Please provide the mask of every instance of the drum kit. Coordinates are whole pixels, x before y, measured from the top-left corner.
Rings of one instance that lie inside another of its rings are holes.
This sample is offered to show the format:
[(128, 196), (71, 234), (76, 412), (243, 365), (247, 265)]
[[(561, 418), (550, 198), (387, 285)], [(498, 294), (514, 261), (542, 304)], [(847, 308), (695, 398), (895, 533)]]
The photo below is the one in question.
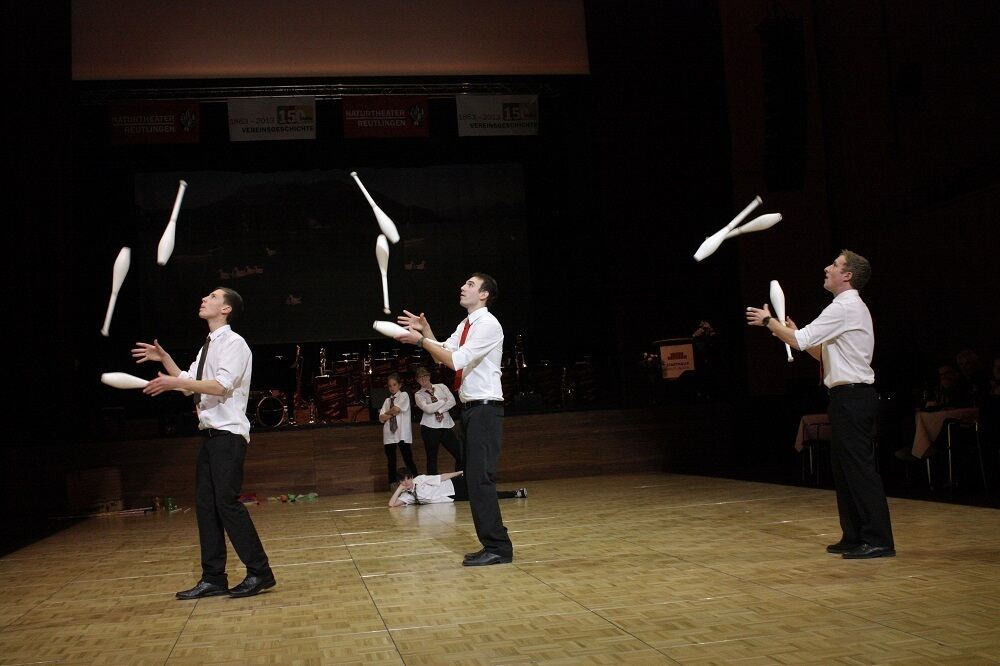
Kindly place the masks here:
[[(296, 346), (295, 361), (290, 365), (280, 356), (275, 357), (284, 373), (293, 367), (295, 372), (295, 389), (290, 401), (285, 390), (274, 388), (250, 392), (247, 414), (255, 428), (265, 429), (312, 424), (348, 423), (376, 419), (388, 377), (394, 373), (399, 375), (404, 391), (413, 392), (420, 388), (413, 372), (418, 365), (430, 370), (433, 382), (451, 386), (455, 372), (442, 364), (436, 364), (426, 351), (420, 349), (373, 352), (371, 343), (366, 353), (354, 352), (342, 353), (340, 360), (330, 361), (325, 348), (320, 348), (317, 373), (304, 382), (305, 359), (300, 345)], [(522, 336), (518, 335), (513, 350), (503, 356), (502, 387), (506, 402), (513, 407), (565, 409), (597, 401), (598, 383), (590, 358), (565, 366), (541, 360), (529, 369), (525, 356)], [(284, 380), (272, 373), (265, 381), (274, 382), (266, 385), (283, 384)]]
[(259, 428), (270, 429), (276, 428), (286, 423), (288, 419), (287, 401), (284, 393), (276, 389), (265, 391), (251, 391), (249, 395), (248, 412), (252, 426)]
[(309, 390), (307, 395), (304, 390), (304, 359), (300, 345), (296, 347), (296, 358), (291, 366), (295, 369), (295, 391), (290, 401), (285, 391), (276, 388), (250, 392), (247, 412), (253, 426), (260, 429), (274, 429), (284, 425), (295, 426), (320, 423), (345, 423), (372, 420), (371, 390), (384, 388), (389, 375), (395, 373), (400, 375), (405, 389), (412, 391), (419, 387), (412, 370), (421, 364), (432, 371), (436, 381), (450, 384), (454, 372), (443, 366), (435, 367), (434, 362), (425, 351), (415, 349), (405, 355), (398, 349), (382, 352), (373, 352), (369, 343), (367, 353), (351, 352), (341, 354), (342, 358), (331, 362), (324, 347), (319, 350), (318, 372), (305, 383)]

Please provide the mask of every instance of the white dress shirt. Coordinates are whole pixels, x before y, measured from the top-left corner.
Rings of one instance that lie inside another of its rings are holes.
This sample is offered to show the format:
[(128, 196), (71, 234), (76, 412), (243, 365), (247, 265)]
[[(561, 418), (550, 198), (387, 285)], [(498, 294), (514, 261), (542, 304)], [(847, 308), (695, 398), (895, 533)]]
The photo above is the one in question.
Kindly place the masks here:
[(450, 479), (442, 480), (440, 475), (419, 475), (413, 479), (414, 490), (401, 492), (397, 499), (406, 504), (413, 504), (417, 503), (424, 504), (454, 502), (453, 496), (455, 492), (453, 483)]
[(463, 371), (459, 397), (463, 403), (476, 400), (502, 400), (501, 371), (503, 340), (503, 330), (498, 320), (484, 307), (476, 310), (468, 316), (470, 327), (465, 343), (460, 346), (460, 342), (465, 320), (460, 323), (455, 331), (444, 344), (445, 349), (451, 351), (455, 369)]
[(392, 444), (400, 442), (412, 443), (412, 428), (410, 402), (408, 393), (401, 389), (396, 394), (392, 395), (384, 401), (380, 414), (386, 414), (390, 407), (390, 400), (394, 399), (393, 405), (401, 410), (400, 414), (396, 415), (397, 423), (397, 431), (392, 433), (390, 425), (391, 420), (387, 420), (383, 425), (383, 444)]
[[(250, 424), (246, 413), (252, 370), (252, 353), (244, 338), (231, 329), (228, 324), (211, 332), (208, 352), (201, 380), (216, 380), (225, 390), (225, 395), (219, 396), (202, 393), (198, 407), (199, 429), (213, 429), (224, 430), (243, 436), (249, 443), (250, 435)], [(188, 370), (180, 372), (179, 377), (187, 379), (196, 379), (201, 356), (201, 349)]]
[(836, 295), (833, 300), (812, 323), (794, 332), (800, 349), (808, 349), (822, 344), (822, 359), (824, 370), (824, 384), (830, 388), (842, 384), (855, 383), (874, 384), (875, 376), (870, 364), (873, 356), (874, 346), (873, 322), (869, 310), (857, 290), (851, 289)]
[[(455, 425), (449, 411), (456, 403), (452, 392), (443, 384), (433, 384), (431, 389), (420, 389), (413, 395), (416, 405), (423, 413), (420, 424), (430, 428), (440, 429), (445, 428), (450, 429)], [(440, 422), (436, 419), (436, 414), (442, 414), (443, 418)], [(431, 391), (437, 400), (433, 401), (431, 397)]]

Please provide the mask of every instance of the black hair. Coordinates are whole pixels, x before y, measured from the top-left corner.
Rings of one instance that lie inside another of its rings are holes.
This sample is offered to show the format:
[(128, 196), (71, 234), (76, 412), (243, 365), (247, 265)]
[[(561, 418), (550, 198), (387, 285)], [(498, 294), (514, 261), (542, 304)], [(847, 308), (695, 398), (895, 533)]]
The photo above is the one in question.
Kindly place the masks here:
[(227, 323), (231, 325), (236, 321), (242, 317), (245, 308), (243, 298), (233, 289), (226, 287), (218, 287), (217, 289), (223, 292), (223, 299), (225, 304), (231, 306), (231, 311), (227, 317)]
[(489, 293), (485, 306), (490, 307), (495, 302), (499, 295), (499, 290), (497, 281), (491, 276), (489, 274), (477, 272), (471, 276), (480, 279), (482, 283), (479, 290), (480, 292), (485, 291)]

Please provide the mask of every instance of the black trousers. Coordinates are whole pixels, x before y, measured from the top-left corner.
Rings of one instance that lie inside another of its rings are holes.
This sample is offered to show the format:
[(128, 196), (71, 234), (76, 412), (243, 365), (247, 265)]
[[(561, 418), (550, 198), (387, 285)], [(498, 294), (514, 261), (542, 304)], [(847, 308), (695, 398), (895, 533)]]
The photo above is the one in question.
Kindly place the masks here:
[(503, 524), (496, 489), (496, 470), (501, 448), (503, 407), (499, 405), (467, 404), (463, 410), (462, 419), (465, 431), (465, 477), (473, 520), (479, 540), (486, 550), (504, 557), (513, 557), (513, 547), (506, 528)]
[(455, 460), (455, 471), (462, 470), (462, 455), (459, 445), (452, 428), (433, 428), (421, 425), (421, 436), (425, 447), (427, 470), (427, 475), (434, 475), (439, 474), (438, 465), (438, 457), (439, 445), (443, 445)]
[(845, 542), (894, 548), (894, 543), (888, 506), (881, 478), (876, 468), (872, 444), (878, 404), (874, 386), (853, 384), (831, 388), (828, 414), (832, 428), (831, 462), (836, 492), (839, 516)]
[(221, 434), (204, 440), (198, 458), (196, 472), (196, 513), (201, 547), (202, 579), (211, 583), (224, 586), (228, 585), (226, 570), (227, 553), (224, 534), (228, 536), (249, 575), (264, 576), (271, 575), (268, 559), (246, 507), (238, 500), (243, 479), (243, 467), (248, 444), (242, 436), (234, 434)]
[[(454, 477), (452, 481), (455, 491), (453, 496), (454, 501), (469, 501), (468, 488), (465, 479), (465, 475)], [(496, 490), (496, 497), (499, 499), (517, 498), (517, 491), (510, 491)]]
[(413, 459), (411, 443), (405, 442), (399, 442), (397, 443), (385, 444), (384, 448), (387, 459), (388, 482), (390, 486), (398, 481), (397, 476), (397, 461), (396, 450), (398, 446), (405, 465), (413, 477), (418, 475), (417, 469)]

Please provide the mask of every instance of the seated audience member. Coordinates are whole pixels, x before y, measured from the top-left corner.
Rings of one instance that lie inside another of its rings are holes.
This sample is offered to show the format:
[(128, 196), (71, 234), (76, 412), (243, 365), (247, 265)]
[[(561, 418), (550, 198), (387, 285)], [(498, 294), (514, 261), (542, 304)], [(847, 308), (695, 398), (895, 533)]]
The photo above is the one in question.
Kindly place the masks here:
[(982, 363), (977, 353), (969, 348), (959, 352), (956, 356), (956, 360), (961, 376), (961, 382), (964, 386), (968, 397), (969, 406), (980, 406), (990, 391), (990, 375)]
[[(957, 365), (943, 364), (938, 368), (938, 384), (933, 388), (925, 392), (919, 410), (924, 411), (950, 410), (975, 406), (980, 407), (984, 406), (988, 391), (988, 380), (983, 376), (978, 356), (971, 350), (965, 350), (956, 355)], [(938, 449), (943, 445), (947, 436), (947, 425), (957, 419), (947, 418), (932, 447), (925, 452), (924, 457), (933, 457)], [(913, 462), (919, 460), (911, 454), (911, 446), (898, 448), (894, 454), (897, 459)]]
[(920, 408), (926, 411), (957, 408), (969, 406), (971, 402), (967, 388), (958, 369), (952, 364), (943, 364), (938, 369), (938, 384), (928, 391), (925, 391), (923, 403)]
[(983, 436), (990, 446), (1000, 445), (1000, 356), (993, 359), (992, 368), (992, 375), (989, 385), (989, 395), (985, 396), (983, 403), (980, 407), (980, 427), (983, 432)]
[[(399, 468), (397, 476), (400, 482), (389, 501), (389, 507), (398, 507), (414, 504), (427, 504), (469, 500), (462, 471), (435, 475), (420, 475), (414, 476), (405, 468)], [(521, 488), (515, 491), (497, 491), (497, 499), (527, 497), (527, 488)]]

